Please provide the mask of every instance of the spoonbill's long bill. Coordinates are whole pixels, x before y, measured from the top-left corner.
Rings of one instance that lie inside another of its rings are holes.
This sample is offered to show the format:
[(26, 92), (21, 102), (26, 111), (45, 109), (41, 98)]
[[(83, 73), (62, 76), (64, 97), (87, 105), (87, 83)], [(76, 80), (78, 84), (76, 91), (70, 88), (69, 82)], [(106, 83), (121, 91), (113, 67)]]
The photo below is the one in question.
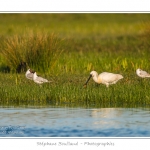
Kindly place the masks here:
[(123, 76), (119, 74), (110, 73), (108, 72), (104, 72), (98, 75), (99, 74), (95, 71), (91, 71), (90, 74), (90, 75), (85, 84), (83, 85), (86, 86), (91, 77), (92, 77), (95, 82), (99, 84), (101, 83), (106, 85), (106, 87), (109, 87), (110, 84), (116, 84), (116, 82), (123, 78)]

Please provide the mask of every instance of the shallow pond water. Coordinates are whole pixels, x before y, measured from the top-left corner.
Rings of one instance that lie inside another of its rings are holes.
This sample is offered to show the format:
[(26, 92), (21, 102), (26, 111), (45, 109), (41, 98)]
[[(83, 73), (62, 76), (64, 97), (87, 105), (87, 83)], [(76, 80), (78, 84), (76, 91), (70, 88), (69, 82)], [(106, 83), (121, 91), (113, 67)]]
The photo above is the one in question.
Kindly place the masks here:
[(0, 108), (0, 137), (150, 137), (150, 110), (141, 108), (100, 108), (96, 109), (96, 108), (92, 109), (78, 108), (53, 108), (26, 108), (25, 109), (21, 108)]

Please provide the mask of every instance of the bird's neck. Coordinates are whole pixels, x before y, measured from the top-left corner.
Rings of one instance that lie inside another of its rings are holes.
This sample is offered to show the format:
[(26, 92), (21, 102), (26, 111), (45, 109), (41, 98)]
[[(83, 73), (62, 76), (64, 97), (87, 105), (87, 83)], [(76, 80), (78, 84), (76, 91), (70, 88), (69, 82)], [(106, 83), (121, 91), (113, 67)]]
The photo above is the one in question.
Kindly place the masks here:
[(99, 74), (95, 74), (93, 77), (93, 80), (97, 83), (99, 84), (102, 83), (102, 80), (100, 76), (97, 75)]
[(93, 80), (97, 83), (99, 83), (99, 79), (98, 74), (96, 74), (93, 76)]

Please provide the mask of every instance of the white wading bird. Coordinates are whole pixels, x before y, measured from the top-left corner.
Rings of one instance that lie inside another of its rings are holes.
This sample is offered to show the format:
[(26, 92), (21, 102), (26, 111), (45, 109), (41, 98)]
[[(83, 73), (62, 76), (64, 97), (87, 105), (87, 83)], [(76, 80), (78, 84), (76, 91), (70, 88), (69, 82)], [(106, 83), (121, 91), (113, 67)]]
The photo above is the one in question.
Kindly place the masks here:
[(51, 82), (53, 81), (48, 81), (48, 80), (38, 76), (37, 75), (35, 71), (33, 74), (33, 81), (36, 83), (41, 84), (47, 82)]
[(114, 84), (119, 80), (123, 78), (123, 76), (119, 74), (110, 73), (106, 72), (104, 72), (98, 75), (99, 74), (95, 71), (91, 71), (93, 72), (90, 72), (90, 76), (89, 77), (84, 85), (85, 87), (92, 76), (93, 78), (93, 79), (96, 83), (100, 84), (101, 83), (106, 85), (106, 87), (109, 87), (110, 84)]
[(25, 74), (26, 78), (32, 80), (33, 80), (33, 73), (35, 72), (30, 69), (28, 69)]
[(136, 72), (137, 75), (142, 78), (150, 77), (150, 74), (145, 71), (141, 70), (142, 69), (137, 69)]

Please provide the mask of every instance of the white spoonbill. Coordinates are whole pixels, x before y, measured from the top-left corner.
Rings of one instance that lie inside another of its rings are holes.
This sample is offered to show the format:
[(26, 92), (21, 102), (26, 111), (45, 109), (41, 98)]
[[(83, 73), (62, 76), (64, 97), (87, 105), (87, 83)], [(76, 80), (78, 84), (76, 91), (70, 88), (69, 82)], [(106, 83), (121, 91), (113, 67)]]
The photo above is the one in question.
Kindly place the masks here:
[(145, 71), (141, 70), (142, 69), (137, 69), (136, 72), (137, 75), (142, 78), (150, 77), (150, 74)]
[(53, 81), (48, 81), (48, 80), (38, 76), (37, 75), (35, 71), (33, 74), (33, 81), (36, 83), (41, 84), (47, 82), (51, 82)]
[(28, 69), (25, 74), (26, 78), (32, 80), (33, 80), (33, 73), (35, 72), (30, 69)]
[(91, 71), (90, 74), (90, 76), (89, 77), (84, 85), (85, 87), (92, 76), (93, 78), (93, 79), (96, 83), (100, 84), (101, 83), (106, 85), (106, 87), (109, 87), (110, 84), (114, 84), (118, 81), (123, 78), (123, 76), (119, 74), (110, 73), (108, 72), (104, 72), (98, 75), (99, 74), (95, 71)]

